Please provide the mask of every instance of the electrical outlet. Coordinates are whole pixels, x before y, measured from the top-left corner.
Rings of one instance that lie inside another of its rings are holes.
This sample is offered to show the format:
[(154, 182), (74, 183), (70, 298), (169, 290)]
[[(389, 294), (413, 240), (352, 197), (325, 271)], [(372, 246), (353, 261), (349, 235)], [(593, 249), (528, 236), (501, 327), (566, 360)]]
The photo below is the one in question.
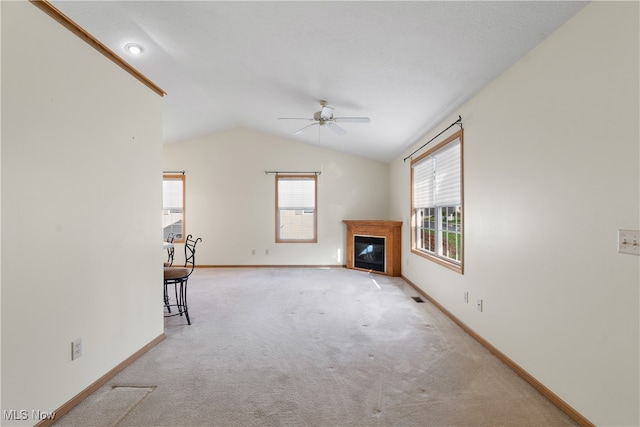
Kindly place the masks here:
[(620, 229), (618, 232), (618, 252), (627, 254), (636, 255), (640, 255), (640, 231), (636, 230), (627, 230)]
[(267, 249), (265, 249), (265, 255), (269, 255), (269, 250)]
[(469, 302), (469, 295), (468, 291), (465, 291), (464, 294), (464, 302), (467, 303)]
[(482, 299), (478, 299), (477, 302), (477, 309), (479, 312), (483, 312), (483, 301)]
[(254, 249), (252, 249), (251, 254), (254, 255), (256, 254), (256, 250)]
[(71, 344), (71, 359), (74, 360), (82, 356), (82, 338), (76, 338)]

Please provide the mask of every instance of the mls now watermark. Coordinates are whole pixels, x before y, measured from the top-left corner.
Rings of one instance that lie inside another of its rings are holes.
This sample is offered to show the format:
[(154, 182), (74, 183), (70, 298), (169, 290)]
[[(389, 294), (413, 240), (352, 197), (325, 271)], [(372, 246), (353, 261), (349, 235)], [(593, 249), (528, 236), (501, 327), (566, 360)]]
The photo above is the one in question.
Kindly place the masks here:
[(52, 420), (56, 417), (56, 412), (54, 411), (49, 412), (37, 410), (33, 410), (29, 411), (24, 409), (20, 410), (12, 409), (14, 410), (3, 410), (3, 419), (7, 421), (34, 420)]

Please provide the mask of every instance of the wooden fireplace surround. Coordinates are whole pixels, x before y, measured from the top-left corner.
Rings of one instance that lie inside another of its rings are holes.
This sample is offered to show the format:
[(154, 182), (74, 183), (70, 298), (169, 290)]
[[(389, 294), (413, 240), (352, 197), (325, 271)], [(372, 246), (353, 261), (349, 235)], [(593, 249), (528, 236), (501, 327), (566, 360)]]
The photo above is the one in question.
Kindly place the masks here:
[(402, 221), (366, 220), (343, 220), (347, 227), (346, 246), (346, 267), (352, 269), (371, 271), (367, 269), (362, 269), (354, 266), (354, 236), (379, 237), (385, 238), (385, 272), (379, 272), (372, 270), (372, 272), (394, 276), (401, 276), (401, 231)]

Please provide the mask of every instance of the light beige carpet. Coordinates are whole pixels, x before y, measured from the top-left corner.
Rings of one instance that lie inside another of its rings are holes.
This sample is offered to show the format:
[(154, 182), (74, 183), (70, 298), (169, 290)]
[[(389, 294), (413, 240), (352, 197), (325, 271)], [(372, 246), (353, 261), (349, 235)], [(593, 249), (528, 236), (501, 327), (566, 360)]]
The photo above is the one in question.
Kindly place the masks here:
[(570, 419), (428, 302), (419, 303), (410, 297), (417, 295), (402, 279), (345, 269), (243, 268), (235, 269), (197, 269), (189, 280), (189, 303), (192, 325), (179, 317), (164, 319), (167, 338), (54, 424), (58, 426), (469, 426), (555, 426), (574, 425)]

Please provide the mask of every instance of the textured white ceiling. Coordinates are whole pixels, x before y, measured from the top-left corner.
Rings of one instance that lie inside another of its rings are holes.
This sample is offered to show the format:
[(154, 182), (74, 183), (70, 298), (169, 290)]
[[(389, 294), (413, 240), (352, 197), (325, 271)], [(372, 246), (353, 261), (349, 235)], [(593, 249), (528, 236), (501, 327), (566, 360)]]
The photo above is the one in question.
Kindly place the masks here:
[[(50, 2), (167, 92), (163, 102), (163, 126), (165, 142), (169, 143), (237, 127), (243, 127), (387, 162), (395, 158), (484, 87), (585, 6), (588, 2), (568, 1), (443, 1), (300, 1), (288, 2), (256, 1), (59, 1)], [(322, 98), (335, 108), (335, 116), (369, 116), (370, 124), (342, 124), (347, 134), (340, 137), (325, 126), (314, 126), (297, 135), (292, 134), (307, 122), (278, 120), (278, 117), (312, 117)], [(124, 51), (123, 46), (131, 41), (145, 45), (145, 54), (135, 58)]]

